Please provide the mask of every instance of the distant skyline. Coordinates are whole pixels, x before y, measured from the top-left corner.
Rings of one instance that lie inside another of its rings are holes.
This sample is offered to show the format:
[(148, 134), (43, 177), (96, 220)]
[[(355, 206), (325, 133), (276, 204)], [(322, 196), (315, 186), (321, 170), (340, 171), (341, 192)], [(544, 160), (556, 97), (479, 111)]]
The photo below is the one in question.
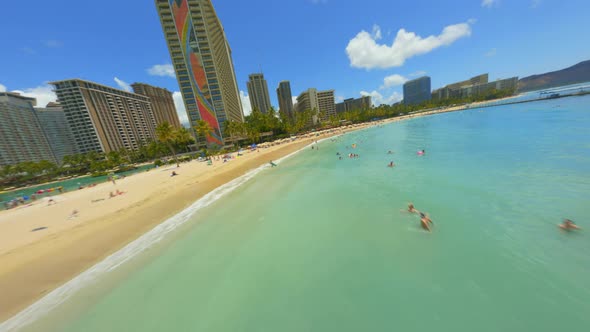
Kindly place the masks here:
[[(590, 44), (585, 42), (584, 33), (590, 29), (589, 13), (590, 2), (581, 0), (564, 1), (550, 0), (484, 0), (392, 2), (388, 0), (367, 0), (360, 9), (357, 1), (316, 0), (254, 1), (245, 6), (230, 0), (212, 0), (231, 47), (243, 107), (248, 114), (250, 107), (246, 85), (249, 74), (262, 71), (272, 92), (281, 80), (290, 80), (293, 97), (311, 87), (321, 90), (335, 89), (336, 101), (371, 94), (374, 104), (398, 102), (402, 96), (402, 85), (406, 80), (425, 75), (432, 77), (432, 90), (483, 73), (490, 73), (490, 80), (515, 76), (521, 77), (561, 69), (590, 58)], [(186, 121), (186, 116), (153, 0), (116, 1), (106, 0), (93, 4), (35, 0), (26, 2), (11, 1), (4, 4), (3, 11), (7, 13), (0, 22), (0, 29), (4, 32), (0, 64), (0, 91), (22, 91), (25, 95), (38, 98), (38, 107), (56, 99), (47, 82), (72, 78), (80, 78), (128, 90), (131, 83), (140, 82), (166, 88), (173, 92), (181, 120)], [(276, 93), (270, 93), (272, 106), (278, 107)], [(251, 17), (265, 17), (259, 21)]]

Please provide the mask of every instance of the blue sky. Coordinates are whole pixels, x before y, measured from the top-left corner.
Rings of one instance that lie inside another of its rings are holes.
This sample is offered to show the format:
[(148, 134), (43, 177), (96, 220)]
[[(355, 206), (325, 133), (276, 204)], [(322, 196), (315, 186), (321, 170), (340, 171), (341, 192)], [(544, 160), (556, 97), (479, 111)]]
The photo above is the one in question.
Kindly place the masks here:
[[(239, 88), (245, 97), (248, 74), (262, 70), (268, 82), (272, 104), (277, 106), (275, 89), (280, 80), (290, 80), (294, 96), (308, 88), (335, 89), (337, 98), (359, 97), (362, 93), (372, 94), (376, 102), (394, 102), (401, 98), (401, 82), (424, 73), (432, 77), (432, 89), (488, 71), (491, 79), (530, 75), (563, 68), (590, 58), (590, 44), (586, 33), (590, 30), (590, 1), (584, 0), (411, 0), (400, 1), (394, 0), (255, 0), (249, 1), (213, 0), (231, 45)], [(54, 97), (46, 82), (77, 77), (117, 87), (126, 83), (143, 82), (179, 91), (176, 80), (165, 73), (170, 60), (153, 0), (97, 1), (34, 0), (30, 1), (6, 1), (2, 6), (0, 60), (0, 90), (16, 90), (39, 98), (41, 105)]]

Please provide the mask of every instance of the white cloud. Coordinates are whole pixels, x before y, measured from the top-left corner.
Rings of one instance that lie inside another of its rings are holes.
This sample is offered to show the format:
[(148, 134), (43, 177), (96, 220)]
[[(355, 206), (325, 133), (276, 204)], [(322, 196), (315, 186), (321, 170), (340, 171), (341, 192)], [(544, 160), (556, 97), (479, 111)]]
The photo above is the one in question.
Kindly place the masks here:
[(7, 91), (6, 86), (5, 86), (1, 84), (0, 85), (0, 92), (5, 92)]
[(48, 40), (44, 42), (44, 44), (45, 46), (51, 48), (57, 48), (63, 46), (63, 42), (62, 42), (58, 40)]
[(175, 73), (172, 64), (157, 64), (147, 69), (148, 74), (154, 76), (165, 76), (173, 78), (175, 78)]
[(336, 96), (335, 101), (337, 103), (343, 102), (345, 98), (342, 96)]
[(397, 74), (393, 74), (384, 78), (384, 83), (380, 88), (380, 89), (384, 89), (404, 84), (408, 79), (402, 76)]
[(397, 102), (401, 101), (403, 99), (402, 95), (398, 92), (394, 92), (389, 96), (385, 96), (385, 97), (380, 93), (379, 92), (375, 90), (371, 92), (363, 91), (360, 92), (361, 96), (371, 96), (371, 101), (374, 106), (378, 106), (382, 104), (386, 104), (390, 105)]
[(52, 86), (48, 84), (44, 84), (46, 85), (42, 85), (32, 88), (27, 88), (23, 90), (13, 90), (13, 92), (17, 92), (24, 96), (29, 97), (35, 98), (37, 101), (37, 106), (41, 107), (45, 107), (49, 102), (55, 102), (57, 99), (57, 97), (53, 90)]
[(251, 105), (250, 102), (249, 97), (244, 91), (240, 91), (240, 98), (242, 105), (244, 116), (250, 115), (252, 111)]
[(296, 96), (292, 96), (292, 101), (293, 105), (297, 104), (297, 97)]
[(498, 0), (482, 0), (481, 5), (483, 7), (490, 8), (498, 3)]
[(471, 29), (470, 22), (456, 24), (447, 26), (442, 30), (441, 34), (436, 36), (432, 35), (425, 38), (419, 36), (413, 32), (409, 32), (404, 29), (399, 30), (391, 46), (384, 44), (378, 44), (377, 41), (383, 37), (378, 26), (373, 26), (373, 33), (371, 34), (364, 30), (358, 33), (354, 38), (350, 40), (346, 48), (346, 52), (349, 58), (352, 67), (369, 69), (376, 68), (389, 68), (402, 66), (406, 60), (415, 56), (427, 53), (442, 46), (448, 46), (457, 40), (471, 35)]
[(132, 90), (131, 86), (126, 82), (116, 77), (114, 77), (114, 80), (119, 87), (119, 88), (128, 92), (131, 92)]
[(380, 27), (377, 25), (375, 24), (373, 25), (372, 34), (375, 40), (379, 40), (382, 39), (382, 35)]
[(175, 91), (174, 93), (173, 91), (173, 98), (176, 110), (180, 121), (182, 125), (186, 127), (190, 127), (190, 124), (181, 93), (179, 91)]
[(428, 73), (425, 71), (422, 70), (414, 72), (410, 74), (408, 75), (412, 77), (417, 77), (426, 75)]
[(492, 57), (496, 55), (497, 53), (497, 49), (495, 48), (493, 48), (491, 49), (483, 55), (485, 55), (487, 57)]

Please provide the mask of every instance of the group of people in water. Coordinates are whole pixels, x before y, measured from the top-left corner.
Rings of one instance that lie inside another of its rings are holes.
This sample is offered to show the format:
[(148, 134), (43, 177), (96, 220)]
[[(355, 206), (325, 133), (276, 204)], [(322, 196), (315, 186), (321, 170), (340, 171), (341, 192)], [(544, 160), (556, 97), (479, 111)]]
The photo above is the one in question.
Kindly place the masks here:
[[(431, 232), (431, 225), (434, 224), (427, 214), (416, 209), (412, 202), (408, 204), (407, 212), (419, 215), (420, 219), (420, 226), (425, 230)], [(572, 220), (568, 219), (564, 219), (562, 223), (557, 226), (561, 229), (567, 232), (581, 230), (581, 228), (575, 224)]]
[(431, 230), (430, 226), (434, 224), (427, 214), (418, 210), (414, 207), (413, 203), (409, 203), (407, 211), (414, 214), (418, 214), (420, 218), (420, 224), (423, 229), (426, 230), (430, 232)]

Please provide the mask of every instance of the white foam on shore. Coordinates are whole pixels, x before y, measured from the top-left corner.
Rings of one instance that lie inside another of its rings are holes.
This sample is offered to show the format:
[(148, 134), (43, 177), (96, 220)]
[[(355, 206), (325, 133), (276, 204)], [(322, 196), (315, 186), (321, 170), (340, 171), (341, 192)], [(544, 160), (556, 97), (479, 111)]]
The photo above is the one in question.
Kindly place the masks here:
[[(265, 169), (270, 168), (271, 164), (265, 164), (219, 187), (208, 193), (184, 210), (163, 222), (151, 230), (87, 270), (68, 282), (49, 293), (45, 296), (11, 318), (0, 324), (0, 332), (16, 331), (43, 317), (82, 289), (98, 281), (101, 276), (111, 271), (140, 254), (162, 240), (166, 236), (180, 226), (184, 224), (201, 209), (208, 206), (222, 197), (230, 193)], [(310, 144), (275, 161), (278, 164), (308, 147)]]

